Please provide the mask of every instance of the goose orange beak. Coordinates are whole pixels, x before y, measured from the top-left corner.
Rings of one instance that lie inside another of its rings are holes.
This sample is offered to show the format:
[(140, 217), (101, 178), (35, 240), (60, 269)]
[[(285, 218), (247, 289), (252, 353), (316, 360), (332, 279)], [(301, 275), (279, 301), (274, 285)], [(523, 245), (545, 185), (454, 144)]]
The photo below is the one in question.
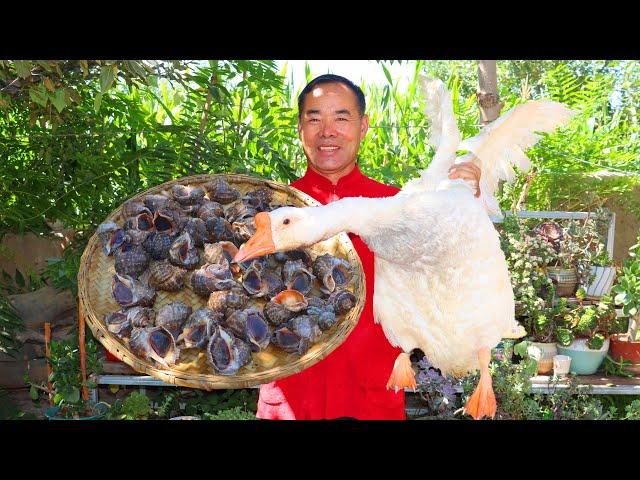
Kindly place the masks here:
[(272, 236), (271, 227), (271, 222), (268, 213), (264, 212), (259, 212), (255, 216), (256, 233), (242, 246), (234, 257), (233, 262), (238, 263), (271, 253), (275, 252), (275, 247)]

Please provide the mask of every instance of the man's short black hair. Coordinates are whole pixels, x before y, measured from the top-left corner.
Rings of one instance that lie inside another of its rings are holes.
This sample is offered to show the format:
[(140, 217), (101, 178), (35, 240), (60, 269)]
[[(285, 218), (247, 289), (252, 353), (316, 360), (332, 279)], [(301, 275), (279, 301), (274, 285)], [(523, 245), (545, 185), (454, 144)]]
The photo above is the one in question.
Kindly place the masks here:
[(317, 85), (328, 83), (339, 83), (344, 85), (354, 92), (356, 96), (358, 105), (358, 109), (361, 117), (364, 115), (366, 107), (365, 97), (362, 89), (346, 78), (338, 75), (330, 74), (325, 74), (317, 77), (307, 84), (303, 90), (300, 93), (298, 97), (298, 118), (301, 118), (303, 106), (307, 93), (308, 95)]

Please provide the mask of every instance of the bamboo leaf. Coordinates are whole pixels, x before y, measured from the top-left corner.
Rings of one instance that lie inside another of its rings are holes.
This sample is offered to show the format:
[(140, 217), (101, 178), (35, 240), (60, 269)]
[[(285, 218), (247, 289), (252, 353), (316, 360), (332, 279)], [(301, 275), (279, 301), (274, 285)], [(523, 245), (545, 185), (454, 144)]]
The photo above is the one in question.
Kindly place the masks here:
[(98, 113), (100, 109), (102, 101), (102, 94), (101, 92), (97, 92), (94, 98), (94, 109), (96, 113)]
[(393, 86), (393, 82), (390, 73), (384, 64), (385, 63), (382, 63), (380, 64), (387, 79), (390, 85)]

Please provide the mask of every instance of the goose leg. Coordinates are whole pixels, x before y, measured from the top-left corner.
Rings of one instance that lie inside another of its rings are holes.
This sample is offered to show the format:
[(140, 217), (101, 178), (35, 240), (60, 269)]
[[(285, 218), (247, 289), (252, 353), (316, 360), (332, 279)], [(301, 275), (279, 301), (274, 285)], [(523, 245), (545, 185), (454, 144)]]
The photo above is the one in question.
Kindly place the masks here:
[(402, 388), (403, 389), (406, 387), (412, 388), (415, 393), (416, 389), (415, 373), (411, 365), (410, 354), (404, 352), (399, 354), (395, 361), (394, 366), (386, 386), (387, 390), (393, 388), (396, 393)]
[(476, 420), (480, 419), (486, 416), (493, 418), (496, 412), (496, 401), (492, 386), (492, 382), (489, 370), (490, 354), (490, 348), (484, 347), (479, 350), (478, 355), (480, 366), (481, 375), (478, 385), (473, 393), (464, 407), (464, 412), (470, 415)]

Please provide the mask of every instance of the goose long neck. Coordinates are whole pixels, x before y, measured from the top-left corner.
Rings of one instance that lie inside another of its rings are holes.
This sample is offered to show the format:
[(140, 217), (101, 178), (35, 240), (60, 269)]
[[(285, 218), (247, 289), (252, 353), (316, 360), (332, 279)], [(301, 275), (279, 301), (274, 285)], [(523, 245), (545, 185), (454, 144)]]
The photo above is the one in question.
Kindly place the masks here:
[(327, 226), (325, 239), (342, 232), (350, 232), (365, 238), (370, 237), (394, 223), (397, 219), (396, 214), (399, 207), (400, 199), (395, 197), (377, 198), (355, 197), (348, 197), (318, 208), (316, 214), (321, 224)]

